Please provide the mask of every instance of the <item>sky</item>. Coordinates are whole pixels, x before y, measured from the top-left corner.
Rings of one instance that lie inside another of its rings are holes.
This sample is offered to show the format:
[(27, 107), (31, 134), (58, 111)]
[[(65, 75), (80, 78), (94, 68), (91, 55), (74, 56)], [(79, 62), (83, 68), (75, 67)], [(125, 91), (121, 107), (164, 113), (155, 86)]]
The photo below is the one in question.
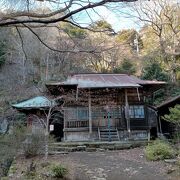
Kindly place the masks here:
[[(144, 23), (139, 21), (137, 18), (133, 17), (132, 16), (139, 16), (135, 14), (137, 13), (133, 11), (132, 12), (131, 5), (135, 5), (134, 4), (140, 7), (144, 6), (147, 10), (149, 9), (153, 9), (157, 11), (158, 12), (161, 8), (159, 4), (158, 6), (158, 3), (153, 2), (153, 0), (150, 1), (146, 0), (139, 0), (139, 1), (128, 3), (120, 2), (122, 3), (115, 3), (111, 5), (106, 6), (96, 7), (95, 9), (97, 13), (94, 13), (93, 10), (89, 10), (88, 12), (91, 17), (95, 21), (100, 20), (98, 19), (103, 19), (105, 20), (112, 25), (113, 29), (117, 32), (123, 29), (135, 29), (138, 31), (143, 27)], [(83, 23), (83, 22), (88, 23), (86, 22), (91, 23), (91, 21), (89, 17), (88, 18), (87, 13), (83, 12), (84, 13), (80, 13), (78, 16), (79, 19), (76, 21)], [(170, 0), (168, 3), (168, 0), (162, 0), (162, 3), (166, 2), (166, 4), (171, 3), (179, 4), (180, 2), (180, 0)], [(133, 15), (131, 16), (129, 15), (129, 14)], [(101, 16), (97, 15), (100, 14)]]
[[(93, 22), (90, 20), (96, 21), (100, 19), (103, 19), (110, 23), (116, 32), (122, 29), (130, 29), (135, 28), (133, 29), (139, 30), (142, 25), (143, 24), (137, 24), (137, 20), (132, 18), (129, 18), (125, 17), (125, 13), (130, 13), (130, 8), (128, 7), (135, 3), (135, 4), (139, 4), (142, 6), (143, 4), (147, 4), (150, 6), (149, 7), (153, 8), (153, 0), (152, 1), (144, 0), (140, 0), (136, 2), (124, 3), (125, 2), (118, 3), (114, 3), (110, 5), (109, 4), (107, 9), (105, 6), (103, 6), (94, 8), (94, 10), (98, 13), (96, 13), (92, 10), (88, 10), (88, 15), (85, 11), (81, 13), (80, 13), (74, 17), (75, 21), (79, 22), (77, 23), (82, 23), (83, 26), (86, 26)], [(50, 3), (46, 1), (38, 1), (33, 5), (32, 3), (32, 8), (35, 4), (35, 6), (50, 8), (53, 9), (57, 9), (64, 5), (63, 2), (67, 2), (70, 0), (60, 0), (61, 4), (57, 7), (57, 3)], [(83, 0), (85, 1), (79, 1), (80, 5), (72, 5), (74, 6), (70, 9), (72, 10), (77, 9), (75, 8), (80, 7), (84, 4), (87, 4), (88, 0)], [(24, 4), (21, 2), (26, 2), (23, 0), (18, 0), (14, 0), (12, 5), (16, 6), (18, 1), (19, 1), (19, 4)], [(1, 11), (3, 6), (2, 7), (3, 0), (0, 0), (0, 5)], [(180, 2), (180, 0), (169, 0), (172, 2)], [(90, 1), (97, 2), (98, 2), (98, 0), (92, 0)], [(34, 0), (30, 1), (34, 3)], [(77, 2), (78, 4), (78, 1), (74, 1)], [(100, 14), (101, 16), (97, 15)], [(90, 16), (91, 18), (88, 17)]]
[[(102, 7), (97, 7), (93, 9), (98, 13), (96, 13), (92, 10), (87, 10), (88, 14), (84, 11), (84, 12), (77, 14), (79, 15), (74, 16), (74, 20), (79, 23), (83, 26), (87, 26), (92, 23), (92, 19), (94, 22), (101, 19), (105, 20), (112, 25), (113, 28), (116, 32), (122, 29), (130, 29), (135, 28), (133, 29), (139, 30), (140, 28), (133, 20), (133, 19), (123, 17), (123, 15), (116, 12), (116, 13), (112, 11), (104, 6), (100, 6)], [(40, 2), (40, 1), (36, 3), (36, 7), (38, 6), (43, 8), (44, 7), (48, 7), (53, 9), (57, 9), (58, 8), (57, 5), (56, 5), (52, 3), (50, 4), (46, 2)], [(1, 4), (3, 1), (0, 0), (0, 4), (1, 11), (6, 8)], [(119, 7), (123, 9), (124, 12), (128, 12), (129, 11), (128, 7), (123, 8), (121, 7)], [(19, 4), (14, 4), (14, 6), (17, 5), (19, 5), (18, 6), (22, 4), (23, 0), (16, 0), (19, 1)], [(72, 10), (78, 7), (78, 5), (72, 5), (74, 6), (70, 9)], [(119, 6), (126, 4), (124, 3), (120, 3), (121, 5)], [(67, 0), (61, 0), (64, 1), (69, 1)], [(90, 15), (91, 18), (89, 18)], [(100, 14), (101, 16), (98, 15)], [(98, 0), (94, 0), (96, 1)], [(87, 15), (89, 14), (89, 16)], [(81, 4), (82, 6), (82, 3)]]
[[(122, 11), (117, 11), (118, 6), (116, 8), (101, 6), (99, 7), (94, 8), (94, 10), (91, 9), (86, 12), (82, 12), (75, 16), (74, 15), (74, 20), (83, 26), (87, 26), (93, 22), (94, 22), (101, 19), (105, 20), (112, 25), (113, 29), (117, 32), (123, 29), (134, 29), (139, 30), (142, 25), (143, 24), (137, 24), (136, 19), (127, 17), (126, 13), (131, 13), (130, 10), (130, 8), (126, 6), (119, 6), (119, 7), (121, 10)], [(88, 11), (88, 15), (87, 13)]]
[[(137, 30), (141, 29), (140, 28), (140, 26), (134, 21), (136, 20), (132, 18), (128, 18), (124, 16), (126, 15), (116, 13), (110, 10), (105, 7), (99, 7), (97, 8), (100, 13), (102, 16), (102, 18), (112, 25), (113, 28), (116, 32), (121, 30), (124, 29), (133, 29), (133, 28)], [(130, 10), (127, 8), (122, 10), (127, 12)], [(101, 17), (97, 17), (98, 20)]]

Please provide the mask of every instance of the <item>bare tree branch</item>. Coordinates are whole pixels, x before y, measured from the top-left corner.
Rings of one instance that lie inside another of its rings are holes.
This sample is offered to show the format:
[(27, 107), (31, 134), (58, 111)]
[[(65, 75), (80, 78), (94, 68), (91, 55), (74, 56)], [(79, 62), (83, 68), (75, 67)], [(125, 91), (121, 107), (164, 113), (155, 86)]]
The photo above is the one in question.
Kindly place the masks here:
[[(80, 12), (97, 7), (108, 3), (127, 2), (133, 2), (138, 0), (102, 0), (98, 2), (90, 2), (85, 5), (81, 7), (79, 7), (74, 10), (70, 11), (67, 14), (66, 12), (71, 6), (73, 2), (73, 0), (70, 0), (68, 5), (64, 8), (51, 13), (45, 14), (40, 14), (24, 12), (20, 12), (7, 14), (9, 15), (4, 14), (4, 18), (3, 15), (0, 21), (0, 27), (4, 26), (28, 23), (29, 24), (33, 23), (44, 24), (56, 23), (61, 21), (66, 20), (74, 15), (79, 13)], [(51, 17), (56, 15), (57, 17), (52, 18), (48, 18)], [(25, 18), (18, 18), (20, 17), (24, 16), (23, 17)]]
[(89, 50), (81, 49), (77, 49), (77, 48), (69, 50), (65, 49), (67, 50), (62, 50), (56, 49), (50, 46), (42, 40), (38, 34), (31, 28), (25, 24), (23, 24), (25, 28), (26, 26), (27, 30), (28, 28), (30, 32), (35, 35), (38, 40), (47, 48), (53, 51), (61, 53), (68, 53), (66, 52), (75, 53), (83, 53), (81, 52), (88, 53), (101, 53), (102, 51), (106, 51), (111, 49), (115, 47), (113, 46), (99, 50), (98, 52), (97, 47)]
[(24, 46), (24, 42), (20, 31), (18, 27), (16, 25), (16, 29), (18, 33), (21, 43), (22, 50), (24, 54), (25, 58), (26, 62), (27, 60), (27, 56)]

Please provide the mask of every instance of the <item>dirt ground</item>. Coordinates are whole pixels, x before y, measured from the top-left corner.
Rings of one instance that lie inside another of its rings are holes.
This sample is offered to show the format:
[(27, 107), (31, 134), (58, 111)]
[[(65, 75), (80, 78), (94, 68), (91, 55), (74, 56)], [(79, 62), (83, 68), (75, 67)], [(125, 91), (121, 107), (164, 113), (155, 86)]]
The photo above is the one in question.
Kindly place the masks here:
[[(180, 180), (180, 176), (169, 174), (167, 174), (170, 168), (172, 169), (171, 165), (168, 164), (163, 161), (159, 162), (149, 162), (145, 159), (142, 148), (135, 148), (135, 149), (116, 151), (94, 152), (74, 152), (66, 154), (54, 155), (49, 156), (48, 161), (51, 162), (56, 162), (67, 165), (71, 169), (70, 174), (70, 179), (79, 180), (166, 180), (171, 179), (176, 180)], [(18, 159), (16, 163), (19, 166), (23, 167), (27, 166), (27, 160)], [(33, 160), (35, 163), (39, 163), (43, 160), (39, 157)], [(19, 174), (17, 179), (21, 179), (20, 176), (21, 172), (19, 170)], [(21, 167), (17, 167), (18, 170)], [(13, 176), (12, 179), (16, 179)]]

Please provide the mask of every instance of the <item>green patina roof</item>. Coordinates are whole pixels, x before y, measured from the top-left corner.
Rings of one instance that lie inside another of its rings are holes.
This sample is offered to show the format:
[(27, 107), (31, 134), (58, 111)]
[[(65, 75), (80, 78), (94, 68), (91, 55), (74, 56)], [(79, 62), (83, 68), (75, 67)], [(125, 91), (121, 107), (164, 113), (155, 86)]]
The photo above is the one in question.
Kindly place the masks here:
[(39, 108), (46, 107), (50, 107), (52, 104), (52, 102), (54, 106), (55, 102), (50, 100), (47, 98), (43, 96), (38, 96), (36, 97), (35, 97), (31, 99), (15, 104), (12, 105), (12, 107), (19, 108), (24, 108), (22, 109), (29, 108)]

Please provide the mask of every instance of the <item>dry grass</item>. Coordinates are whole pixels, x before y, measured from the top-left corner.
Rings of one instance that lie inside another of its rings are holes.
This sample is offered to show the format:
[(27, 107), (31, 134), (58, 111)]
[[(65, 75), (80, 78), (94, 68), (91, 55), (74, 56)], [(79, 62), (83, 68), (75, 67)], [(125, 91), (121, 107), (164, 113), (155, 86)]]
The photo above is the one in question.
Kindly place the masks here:
[[(61, 159), (54, 156), (49, 156), (47, 160), (45, 160), (43, 156), (40, 156), (28, 159), (27, 159), (23, 157), (20, 157), (16, 159), (15, 164), (16, 171), (12, 175), (10, 178), (10, 179), (17, 180), (23, 180), (28, 179), (28, 180), (32, 179), (41, 180), (46, 180), (53, 179), (51, 174), (52, 172), (51, 170), (53, 165), (61, 165), (66, 168), (68, 169), (68, 174), (62, 179), (67, 180), (75, 180), (75, 166), (68, 158), (67, 156), (66, 161), (63, 161), (63, 157), (61, 161)], [(35, 171), (31, 173), (29, 170), (28, 170), (32, 163), (33, 161), (33, 166), (35, 166)]]

